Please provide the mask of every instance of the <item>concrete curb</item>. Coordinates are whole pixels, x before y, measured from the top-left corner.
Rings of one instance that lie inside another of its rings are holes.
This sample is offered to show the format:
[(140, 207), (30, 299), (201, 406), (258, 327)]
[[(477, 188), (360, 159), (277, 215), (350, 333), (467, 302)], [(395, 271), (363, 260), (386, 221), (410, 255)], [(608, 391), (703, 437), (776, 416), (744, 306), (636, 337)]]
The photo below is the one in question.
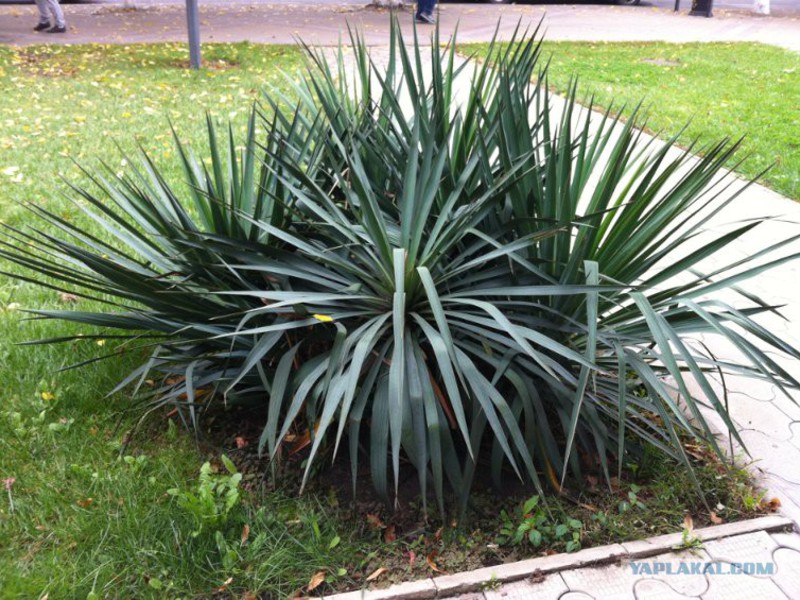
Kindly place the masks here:
[[(645, 558), (672, 551), (682, 543), (682, 532), (653, 537), (648, 539), (590, 548), (573, 554), (558, 554), (460, 573), (398, 584), (385, 589), (369, 590), (360, 590), (325, 597), (331, 600), (423, 600), (447, 597), (470, 592), (480, 591), (489, 583), (494, 585), (521, 580), (534, 575), (538, 576), (565, 570), (635, 559)], [(793, 520), (777, 515), (763, 517), (696, 530), (693, 534), (703, 541), (707, 541), (761, 531), (776, 532), (792, 529), (794, 525)]]

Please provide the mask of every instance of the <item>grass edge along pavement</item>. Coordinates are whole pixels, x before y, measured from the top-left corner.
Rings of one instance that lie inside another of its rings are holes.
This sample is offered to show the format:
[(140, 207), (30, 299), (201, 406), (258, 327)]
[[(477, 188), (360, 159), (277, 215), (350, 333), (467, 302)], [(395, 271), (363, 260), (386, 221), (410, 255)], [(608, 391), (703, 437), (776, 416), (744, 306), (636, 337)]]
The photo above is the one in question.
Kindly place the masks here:
[[(680, 131), (679, 144), (686, 146), (698, 139), (705, 141), (744, 137), (741, 153), (749, 158), (736, 169), (745, 178), (752, 178), (769, 169), (760, 179), (761, 183), (790, 198), (800, 201), (800, 154), (797, 143), (800, 138), (800, 113), (796, 106), (796, 98), (800, 97), (800, 53), (758, 43), (735, 42), (685, 43), (653, 42), (558, 42), (545, 41), (545, 54), (550, 58), (549, 81), (558, 92), (567, 92), (572, 77), (577, 77), (582, 97), (592, 95), (595, 106), (602, 110), (608, 107), (628, 118), (639, 102), (643, 102), (647, 129), (666, 139)], [(461, 44), (462, 53), (481, 56), (485, 51), (486, 44)]]
[[(502, 585), (527, 580), (534, 586), (528, 592), (535, 593), (535, 584), (550, 575), (562, 571), (589, 567), (595, 568), (627, 561), (639, 560), (676, 552), (685, 544), (684, 534), (679, 533), (652, 537), (646, 539), (591, 548), (571, 555), (560, 554), (537, 558), (460, 573), (437, 575), (424, 579), (410, 581), (379, 590), (364, 589), (330, 596), (330, 600), (382, 600), (421, 600), (436, 598), (455, 598), (462, 594), (481, 593), (491, 589), (502, 598), (505, 594)], [(778, 533), (794, 531), (794, 523), (788, 518), (777, 516), (768, 516), (694, 531), (690, 533), (697, 544), (724, 538), (732, 538), (755, 532)], [(685, 549), (688, 553), (687, 558), (691, 557), (691, 550)]]
[[(69, 417), (60, 417), (55, 420), (44, 425), (48, 425), (44, 428), (48, 431), (51, 431), (50, 424), (54, 424), (57, 426), (51, 429), (53, 432), (62, 431), (70, 427), (74, 426), (74, 423), (68, 426), (69, 422)], [(155, 590), (156, 586), (164, 584), (164, 582), (160, 577), (150, 578), (151, 579), (158, 579), (159, 583), (150, 584), (148, 579), (148, 585)], [(78, 508), (86, 509), (91, 507), (92, 503), (89, 503), (86, 507), (78, 505)], [(49, 390), (43, 389), (40, 394), (46, 394), (44, 393), (53, 394)], [(36, 423), (29, 423), (25, 425), (26, 429), (30, 426), (34, 426)], [(82, 498), (78, 500), (85, 503), (88, 498)], [(68, 422), (61, 422), (61, 418), (66, 418)], [(137, 463), (129, 463), (125, 461), (126, 465), (134, 465)], [(41, 399), (43, 402), (47, 402), (43, 396)], [(89, 473), (90, 478), (94, 473)], [(223, 555), (227, 555), (227, 552), (224, 552)], [(135, 466), (130, 466), (130, 468), (135, 468)], [(64, 426), (59, 428), (59, 425)], [(136, 461), (134, 456), (134, 461)], [(88, 307), (91, 308), (91, 306)]]

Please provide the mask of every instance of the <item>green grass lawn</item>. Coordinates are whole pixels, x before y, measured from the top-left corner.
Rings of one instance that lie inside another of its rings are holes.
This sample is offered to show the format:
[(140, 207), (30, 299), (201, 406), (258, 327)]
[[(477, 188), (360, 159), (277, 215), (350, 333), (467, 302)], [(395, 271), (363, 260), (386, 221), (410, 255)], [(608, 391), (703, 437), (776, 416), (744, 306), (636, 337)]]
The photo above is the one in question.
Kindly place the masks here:
[[(57, 372), (62, 367), (116, 350), (113, 338), (80, 344), (16, 347), (21, 341), (77, 334), (80, 329), (72, 324), (25, 320), (24, 309), (66, 306), (58, 293), (0, 276), (0, 481), (0, 595), (4, 598), (49, 598), (208, 597), (219, 588), (285, 596), (302, 587), (315, 573), (324, 572), (328, 582), (344, 577), (357, 541), (337, 533), (335, 521), (313, 499), (295, 500), (275, 493), (263, 498), (256, 492), (247, 492), (241, 508), (224, 533), (231, 544), (222, 549), (213, 535), (192, 536), (192, 516), (175, 504), (167, 489), (193, 489), (204, 454), (219, 457), (219, 448), (199, 454), (192, 439), (161, 416), (125, 452), (131, 459), (120, 455), (122, 440), (140, 415), (124, 411), (133, 405), (128, 395), (104, 396), (141, 357), (132, 351), (78, 371)], [(246, 113), (264, 85), (283, 84), (281, 70), (294, 74), (301, 64), (299, 51), (289, 48), (241, 44), (205, 46), (206, 71), (192, 72), (184, 68), (187, 52), (179, 45), (0, 48), (0, 220), (17, 227), (32, 218), (20, 203), (34, 202), (76, 219), (66, 199), (67, 182), (87, 183), (77, 164), (93, 169), (102, 159), (117, 172), (132, 168), (116, 145), (133, 154), (139, 144), (172, 176), (177, 173), (168, 118), (182, 139), (203, 144), (206, 111), (238, 130), (246, 125)], [(246, 524), (250, 533), (246, 545), (240, 542)], [(2, 263), (0, 271), (14, 268)]]
[[(685, 145), (698, 137), (707, 142), (728, 136), (735, 139), (746, 135), (741, 154), (751, 156), (739, 170), (743, 176), (753, 177), (771, 165), (775, 165), (763, 178), (763, 184), (793, 199), (800, 199), (800, 54), (770, 46), (750, 43), (587, 43), (545, 42), (544, 56), (552, 56), (550, 80), (558, 90), (565, 90), (571, 77), (577, 75), (579, 82), (579, 98), (595, 94), (596, 103), (604, 107), (626, 105), (625, 115), (643, 99), (649, 129), (670, 137), (690, 122), (680, 140)], [(465, 51), (482, 51), (485, 45), (465, 45)]]
[[(328, 490), (298, 499), (282, 491), (264, 491), (251, 469), (242, 485), (242, 501), (219, 531), (198, 530), (195, 515), (180, 506), (169, 490), (195, 491), (201, 462), (237, 450), (231, 439), (198, 452), (192, 437), (159, 413), (147, 422), (144, 431), (125, 449), (122, 443), (140, 415), (128, 393), (104, 396), (143, 357), (109, 337), (57, 345), (17, 346), (22, 341), (92, 333), (69, 323), (25, 320), (24, 308), (91, 308), (47, 289), (1, 276), (0, 283), (0, 481), (0, 594), (3, 598), (210, 597), (218, 590), (243, 597), (256, 590), (262, 597), (284, 597), (325, 576), (317, 591), (348, 588), (380, 569), (389, 568), (383, 580), (425, 577), (433, 573), (425, 558), (433, 556), (440, 568), (452, 571), (481, 565), (474, 557), (494, 552), (501, 511), (496, 496), (484, 498), (477, 531), (448, 530), (443, 537), (435, 519), (420, 525), (410, 517), (406, 528), (383, 513), (384, 522), (368, 513), (386, 510), (369, 506), (358, 514)], [(206, 110), (220, 123), (230, 121), (235, 132), (245, 129), (247, 111), (264, 84), (284, 85), (280, 70), (294, 74), (301, 65), (299, 52), (290, 48), (242, 44), (205, 46), (206, 71), (191, 72), (183, 68), (189, 58), (183, 46), (169, 45), (0, 48), (0, 221), (15, 226), (34, 223), (22, 203), (35, 202), (69, 219), (80, 219), (67, 200), (68, 183), (88, 184), (78, 164), (94, 171), (101, 160), (117, 173), (131, 169), (137, 144), (147, 150), (169, 179), (179, 176), (168, 120), (173, 122), (180, 138), (203, 147)], [(697, 498), (684, 493), (689, 477), (677, 468), (665, 479), (663, 460), (647, 470), (657, 474), (653, 486), (641, 481), (646, 509), (617, 510), (632, 488), (625, 481), (592, 513), (577, 515), (585, 524), (584, 545), (679, 530), (684, 510), (704, 512)], [(720, 516), (733, 520), (760, 510), (758, 498), (743, 477), (723, 481), (712, 467), (706, 472), (711, 506), (726, 505)], [(593, 55), (589, 46), (569, 45), (553, 69), (561, 73), (573, 57)], [(530, 556), (543, 548), (516, 548), (487, 557), (490, 562)], [(63, 367), (107, 354), (114, 358), (76, 370), (58, 371)], [(790, 118), (784, 103), (783, 144), (789, 144)], [(793, 171), (774, 171), (773, 178), (782, 173), (797, 186), (797, 161)], [(632, 50), (636, 69), (660, 69), (636, 61), (645, 54)], [(708, 522), (708, 515), (697, 514), (698, 526)], [(746, 46), (753, 54), (772, 50)], [(690, 64), (688, 49), (680, 61)]]

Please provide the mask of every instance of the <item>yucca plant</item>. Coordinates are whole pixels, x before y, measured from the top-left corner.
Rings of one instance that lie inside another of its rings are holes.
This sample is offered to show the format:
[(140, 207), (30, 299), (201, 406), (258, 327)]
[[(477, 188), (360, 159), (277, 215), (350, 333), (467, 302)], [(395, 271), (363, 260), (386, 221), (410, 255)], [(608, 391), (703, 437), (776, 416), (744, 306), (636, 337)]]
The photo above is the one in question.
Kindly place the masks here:
[[(785, 389), (799, 384), (767, 354), (764, 346), (799, 358), (798, 352), (759, 325), (753, 317), (776, 308), (737, 287), (740, 281), (791, 257), (769, 257), (790, 239), (713, 272), (699, 273), (695, 267), (759, 224), (751, 221), (718, 236), (702, 231), (708, 215), (725, 207), (745, 187), (719, 178), (738, 145), (724, 142), (702, 148), (702, 159), (643, 144), (634, 118), (626, 123), (578, 105), (573, 85), (560, 112), (553, 108), (536, 33), (516, 35), (508, 45), (492, 43), (484, 63), (458, 58), (454, 39), (442, 46), (436, 32), (429, 50), (415, 37), (408, 47), (394, 23), (386, 64), (375, 64), (363, 40), (353, 33), (350, 61), (341, 49), (334, 63), (309, 48), (309, 72), (290, 94), (267, 93), (263, 107), (253, 111), (241, 151), (232, 133), (223, 141), (210, 120), (207, 163), (178, 142), (188, 193), (169, 184), (145, 155), (133, 176), (116, 177), (109, 168), (94, 177), (94, 192), (75, 188), (76, 208), (92, 218), (97, 228), (86, 231), (42, 207), (29, 207), (49, 229), (8, 230), (1, 255), (32, 273), (18, 277), (106, 302), (108, 312), (34, 311), (39, 316), (119, 329), (148, 349), (149, 359), (121, 382), (119, 388), (159, 375), (160, 384), (146, 396), (151, 409), (173, 404), (191, 425), (211, 406), (239, 402), (262, 408), (264, 425), (258, 449), (278, 464), (289, 433), (310, 436), (306, 472), (347, 442), (354, 481), (366, 455), (376, 490), (388, 499), (396, 493), (404, 464), (417, 470), (424, 501), (432, 491), (442, 509), (448, 484), (465, 508), (478, 465), (486, 465), (498, 483), (511, 472), (541, 491), (580, 481), (584, 472), (601, 472), (608, 479), (641, 444), (652, 444), (692, 468), (682, 446), (686, 435), (717, 446), (699, 406), (712, 406), (737, 436), (727, 410), (709, 382), (709, 373), (735, 373), (765, 379)], [(718, 360), (691, 339), (702, 332), (723, 336), (743, 354), (741, 362)], [(722, 290), (734, 291), (743, 302), (738, 307), (714, 295)], [(696, 379), (705, 398), (693, 398), (687, 379)]]

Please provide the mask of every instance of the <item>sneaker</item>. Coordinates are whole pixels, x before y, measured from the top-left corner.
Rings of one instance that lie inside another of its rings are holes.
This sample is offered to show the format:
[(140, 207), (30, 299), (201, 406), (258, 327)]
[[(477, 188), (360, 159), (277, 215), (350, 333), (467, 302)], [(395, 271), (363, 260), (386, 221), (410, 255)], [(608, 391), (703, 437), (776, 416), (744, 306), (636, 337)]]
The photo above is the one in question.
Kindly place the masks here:
[(416, 15), (416, 23), (430, 24), (432, 25), (436, 24), (436, 20), (432, 14), (420, 13)]
[(36, 25), (33, 29), (38, 32), (48, 29), (51, 27), (49, 20), (48, 22), (41, 22)]
[(51, 28), (46, 30), (45, 33), (53, 34), (56, 33), (65, 33), (67, 30), (65, 26), (60, 27), (58, 26), (54, 26)]

